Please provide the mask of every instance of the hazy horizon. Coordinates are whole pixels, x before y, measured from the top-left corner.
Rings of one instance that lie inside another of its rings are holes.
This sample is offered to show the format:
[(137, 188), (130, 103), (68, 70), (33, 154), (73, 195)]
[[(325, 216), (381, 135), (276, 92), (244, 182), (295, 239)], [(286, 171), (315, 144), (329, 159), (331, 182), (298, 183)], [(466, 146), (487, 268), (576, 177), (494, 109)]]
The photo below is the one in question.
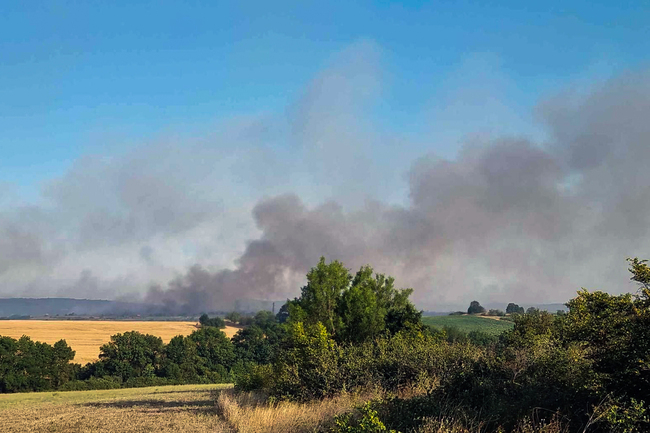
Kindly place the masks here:
[(455, 310), (475, 299), (488, 304), (565, 303), (581, 287), (618, 293), (637, 290), (628, 277), (626, 257), (649, 258), (650, 189), (645, 175), (650, 162), (650, 58), (643, 41), (650, 39), (649, 9), (575, 2), (556, 6), (411, 3), (386, 6), (373, 5), (227, 6), (199, 2), (181, 9), (168, 2), (158, 5), (84, 6), (55, 2), (34, 11), (29, 5), (7, 6), (0, 23), (0, 218), (0, 297), (67, 297), (145, 301), (181, 305), (230, 305), (237, 299), (287, 299), (298, 295), (306, 273), (322, 257), (343, 262), (353, 272), (366, 263), (396, 278), (397, 287), (414, 287), (413, 301), (421, 308), (434, 311)]

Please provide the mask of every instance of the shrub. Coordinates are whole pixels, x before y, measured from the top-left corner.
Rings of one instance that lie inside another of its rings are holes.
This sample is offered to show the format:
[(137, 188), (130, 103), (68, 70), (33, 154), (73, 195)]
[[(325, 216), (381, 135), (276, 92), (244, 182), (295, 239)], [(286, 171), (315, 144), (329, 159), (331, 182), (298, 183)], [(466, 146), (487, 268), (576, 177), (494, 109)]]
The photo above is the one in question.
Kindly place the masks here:
[(345, 414), (335, 417), (334, 423), (335, 425), (332, 429), (332, 433), (379, 433), (383, 432), (396, 433), (400, 433), (393, 430), (389, 430), (379, 418), (377, 411), (372, 408), (372, 404), (369, 402), (357, 409), (356, 417), (351, 414)]

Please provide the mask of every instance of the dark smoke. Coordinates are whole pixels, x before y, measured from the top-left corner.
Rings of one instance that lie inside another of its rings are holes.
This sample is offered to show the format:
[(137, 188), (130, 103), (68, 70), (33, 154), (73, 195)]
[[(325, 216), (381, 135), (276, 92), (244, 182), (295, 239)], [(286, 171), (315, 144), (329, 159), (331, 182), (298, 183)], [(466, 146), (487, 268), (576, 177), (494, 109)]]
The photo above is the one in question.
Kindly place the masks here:
[(370, 262), (376, 269), (396, 276), (400, 285), (416, 287), (416, 300), (425, 306), (446, 305), (483, 295), (499, 303), (523, 298), (529, 301), (561, 301), (569, 298), (580, 285), (614, 291), (627, 291), (624, 258), (635, 255), (648, 256), (650, 205), (648, 170), (650, 162), (650, 80), (648, 72), (613, 79), (583, 98), (561, 95), (540, 105), (539, 112), (550, 139), (542, 143), (520, 138), (504, 138), (466, 145), (454, 161), (425, 156), (414, 163), (408, 175), (410, 203), (406, 206), (393, 206), (372, 200), (354, 210), (346, 210), (334, 200), (309, 207), (296, 195), (286, 194), (260, 201), (252, 212), (261, 236), (250, 242), (233, 269), (211, 273), (195, 265), (187, 274), (172, 280), (166, 289), (151, 289), (146, 300), (191, 309), (232, 305), (234, 299), (244, 297), (272, 299), (296, 294), (306, 272), (322, 256), (340, 260), (353, 269)]

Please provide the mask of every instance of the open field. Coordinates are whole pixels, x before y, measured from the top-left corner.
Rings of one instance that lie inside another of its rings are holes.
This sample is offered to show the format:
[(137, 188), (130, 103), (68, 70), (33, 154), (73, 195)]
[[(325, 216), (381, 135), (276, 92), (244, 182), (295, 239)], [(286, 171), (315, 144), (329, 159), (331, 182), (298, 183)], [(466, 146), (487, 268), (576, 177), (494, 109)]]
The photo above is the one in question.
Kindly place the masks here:
[[(32, 340), (44, 342), (51, 344), (63, 338), (76, 352), (74, 362), (83, 364), (96, 360), (99, 354), (99, 347), (109, 341), (112, 335), (129, 331), (137, 331), (161, 337), (166, 344), (175, 335), (188, 335), (196, 329), (196, 322), (152, 321), (123, 321), (57, 320), (5, 320), (0, 322), (0, 335), (19, 338), (23, 335), (29, 336)], [(229, 326), (222, 330), (231, 338), (238, 330), (238, 328)]]
[(229, 431), (216, 414), (215, 409), (216, 391), (229, 385), (183, 385), (175, 386), (89, 391), (6, 394), (0, 395), (0, 418), (2, 422), (0, 430), (4, 432), (210, 432), (216, 433)]
[(231, 385), (183, 385), (109, 390), (6, 394), (0, 394), (0, 431), (8, 432), (153, 432), (270, 433), (274, 432), (293, 433), (311, 432), (330, 424), (334, 416), (346, 411), (375, 395), (347, 395), (310, 403), (278, 403), (269, 405), (257, 394), (232, 392)]
[(486, 317), (467, 315), (448, 315), (446, 316), (424, 316), (422, 319), (423, 323), (437, 328), (450, 327), (456, 328), (464, 332), (479, 331), (493, 335), (497, 335), (507, 330), (511, 329), (514, 325), (511, 321), (495, 320)]

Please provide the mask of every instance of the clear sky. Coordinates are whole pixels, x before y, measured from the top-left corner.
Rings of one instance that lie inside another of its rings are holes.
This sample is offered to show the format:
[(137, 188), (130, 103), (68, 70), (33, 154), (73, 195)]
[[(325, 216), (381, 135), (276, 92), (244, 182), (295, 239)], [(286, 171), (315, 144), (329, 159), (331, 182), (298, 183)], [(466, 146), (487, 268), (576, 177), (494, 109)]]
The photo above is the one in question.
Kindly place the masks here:
[[(267, 1), (51, 1), (0, 3), (0, 238), (0, 294), (67, 295), (106, 298), (146, 292), (151, 283), (162, 285), (196, 263), (213, 271), (243, 267), (257, 241), (270, 243), (283, 261), (269, 296), (285, 297), (304, 273), (305, 264), (286, 257), (318, 257), (322, 252), (358, 263), (383, 263), (398, 275), (414, 277), (406, 282), (442, 293), (439, 297), (419, 296), (426, 305), (464, 303), (477, 293), (500, 300), (519, 292), (524, 300), (564, 301), (576, 285), (589, 283), (587, 266), (598, 266), (611, 281), (620, 277), (618, 257), (585, 259), (584, 267), (562, 281), (549, 277), (555, 264), (581, 255), (575, 235), (590, 239), (589, 230), (577, 228), (583, 215), (611, 203), (636, 180), (628, 179), (602, 196), (587, 187), (606, 181), (615, 161), (608, 158), (606, 135), (619, 128), (631, 130), (623, 120), (604, 132), (594, 132), (621, 107), (628, 107), (632, 118), (645, 118), (650, 43), (650, 3), (646, 1), (407, 1), (403, 2)], [(303, 240), (315, 235), (314, 252), (289, 241), (291, 236), (271, 221), (285, 214), (273, 206), (294, 206)], [(504, 265), (530, 253), (548, 278), (534, 292), (522, 292), (522, 269)], [(482, 257), (461, 292), (452, 292), (456, 277), (452, 257), (475, 257)], [(611, 223), (635, 226), (624, 214), (592, 219), (594, 233)], [(334, 226), (351, 231), (366, 248), (364, 255), (349, 252), (350, 236), (334, 236)], [(531, 219), (563, 201), (583, 204), (582, 210), (563, 208), (539, 222)], [(600, 172), (576, 156), (583, 152), (608, 169)], [(644, 121), (639, 121), (634, 146), (645, 146)], [(374, 254), (385, 245), (397, 249), (391, 257)], [(416, 234), (407, 232), (424, 220), (432, 224)], [(484, 243), (486, 249), (470, 255), (466, 247)], [(448, 196), (468, 198), (472, 203), (447, 202)], [(503, 219), (495, 217), (494, 203), (502, 203)], [(555, 221), (558, 213), (573, 215), (571, 221)], [(585, 149), (580, 145), (582, 136), (595, 137)], [(560, 283), (569, 288), (559, 293), (549, 288)], [(512, 182), (532, 190), (510, 191)], [(512, 239), (508, 246), (498, 246), (494, 239)], [(622, 243), (616, 254), (633, 255)], [(439, 273), (412, 270), (413, 263)], [(416, 255), (409, 246), (427, 242)], [(483, 197), (497, 194), (486, 208)], [(468, 212), (482, 217), (466, 221)], [(295, 194), (296, 203), (281, 194)], [(505, 139), (520, 143), (504, 146)]]
[(431, 99), (467, 58), (478, 54), (491, 56), (512, 83), (514, 103), (530, 106), (547, 90), (590, 73), (607, 74), (649, 60), (650, 10), (646, 1), (629, 1), (555, 1), (533, 2), (507, 1), (361, 2), (222, 2), (218, 1), (94, 2), (58, 1), (36, 2), (4, 2), (0, 8), (0, 179), (27, 187), (64, 171), (72, 160), (102, 144), (143, 139), (168, 128), (181, 128), (240, 113), (283, 110), (333, 55), (355, 41), (368, 39), (380, 46), (385, 71), (390, 77), (390, 91), (383, 95), (385, 108), (376, 114), (399, 128), (409, 128), (409, 123)]

